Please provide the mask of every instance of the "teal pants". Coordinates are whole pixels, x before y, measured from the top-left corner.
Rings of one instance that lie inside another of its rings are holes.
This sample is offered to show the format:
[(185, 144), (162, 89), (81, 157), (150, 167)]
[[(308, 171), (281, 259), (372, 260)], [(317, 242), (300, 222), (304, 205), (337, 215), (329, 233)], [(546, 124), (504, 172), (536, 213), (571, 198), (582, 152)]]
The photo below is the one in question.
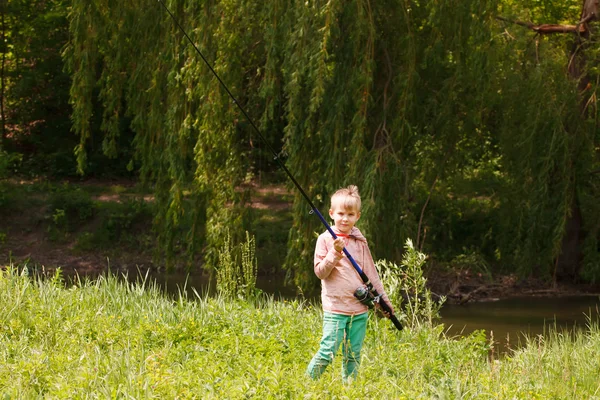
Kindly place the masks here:
[(345, 381), (350, 377), (355, 377), (360, 363), (360, 353), (365, 336), (368, 318), (368, 311), (362, 314), (351, 316), (326, 312), (325, 311), (323, 319), (323, 335), (321, 340), (319, 349), (312, 359), (308, 366), (306, 373), (314, 379), (320, 377), (328, 365), (332, 362), (341, 343), (343, 355), (342, 377)]

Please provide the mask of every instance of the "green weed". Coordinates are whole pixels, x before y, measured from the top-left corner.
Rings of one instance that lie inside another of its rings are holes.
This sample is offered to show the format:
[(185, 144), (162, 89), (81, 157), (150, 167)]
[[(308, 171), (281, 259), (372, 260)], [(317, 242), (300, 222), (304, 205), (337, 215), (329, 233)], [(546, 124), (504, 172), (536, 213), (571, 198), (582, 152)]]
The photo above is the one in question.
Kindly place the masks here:
[(255, 253), (256, 242), (253, 236), (246, 232), (246, 242), (235, 245), (231, 243), (231, 236), (227, 234), (224, 244), (219, 254), (219, 266), (216, 271), (217, 275), (217, 291), (223, 296), (227, 298), (238, 298), (250, 300), (256, 298), (257, 292), (256, 284), (258, 268)]
[(409, 238), (405, 246), (405, 252), (400, 265), (384, 260), (377, 261), (376, 265), (384, 287), (392, 304), (398, 305), (401, 312), (400, 318), (414, 328), (425, 324), (429, 327), (433, 327), (434, 322), (439, 316), (439, 312), (446, 298), (434, 300), (430, 291), (426, 285), (426, 280), (423, 271), (427, 256), (416, 249)]

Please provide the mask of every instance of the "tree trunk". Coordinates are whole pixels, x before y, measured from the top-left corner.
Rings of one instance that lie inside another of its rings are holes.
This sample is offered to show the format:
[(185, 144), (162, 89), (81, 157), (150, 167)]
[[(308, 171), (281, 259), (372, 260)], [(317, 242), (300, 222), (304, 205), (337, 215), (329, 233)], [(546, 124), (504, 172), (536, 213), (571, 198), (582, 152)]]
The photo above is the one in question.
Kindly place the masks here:
[[(583, 50), (590, 35), (589, 23), (598, 20), (600, 0), (583, 0), (581, 17), (579, 22), (574, 25), (545, 24), (535, 25), (529, 22), (517, 21), (511, 21), (498, 16), (497, 19), (523, 26), (541, 35), (548, 34), (569, 33), (574, 35), (574, 43), (570, 53), (567, 67), (569, 76), (578, 83), (578, 89), (581, 94), (580, 105), (580, 114), (584, 119), (586, 115), (586, 100), (583, 94), (587, 88), (590, 81), (586, 73), (586, 61)], [(577, 279), (580, 271), (582, 256), (582, 245), (586, 235), (583, 229), (583, 219), (576, 188), (573, 181), (573, 195), (569, 213), (565, 225), (565, 230), (561, 243), (561, 249), (556, 261), (554, 273), (554, 280), (564, 280), (573, 281)], [(570, 179), (575, 180), (574, 175)]]
[[(574, 189), (573, 197), (565, 226), (565, 230), (561, 245), (561, 251), (556, 261), (555, 280), (564, 280), (573, 281), (578, 279), (582, 257), (582, 246), (585, 236), (583, 229), (583, 218), (578, 199), (576, 187)], [(588, 23), (597, 19), (598, 11), (598, 0), (584, 0), (580, 22), (577, 26), (577, 32), (568, 62), (568, 74), (573, 80), (578, 82), (578, 89), (581, 94), (580, 105), (580, 114), (584, 119), (586, 115), (586, 100), (583, 94), (587, 88), (590, 81), (586, 73), (586, 61), (583, 50), (590, 35)]]
[(571, 213), (567, 220), (561, 246), (561, 252), (556, 262), (555, 281), (563, 280), (574, 281), (578, 279), (582, 255), (582, 244), (585, 238), (583, 230), (583, 220), (580, 207), (576, 197), (574, 195), (571, 207)]

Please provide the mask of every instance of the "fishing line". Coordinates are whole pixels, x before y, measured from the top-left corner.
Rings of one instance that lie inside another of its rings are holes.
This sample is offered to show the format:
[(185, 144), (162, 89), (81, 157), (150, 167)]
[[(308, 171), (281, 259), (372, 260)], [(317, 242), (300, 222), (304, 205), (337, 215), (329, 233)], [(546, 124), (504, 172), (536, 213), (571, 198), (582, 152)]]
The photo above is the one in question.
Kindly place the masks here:
[[(274, 160), (284, 171), (307, 202), (311, 208), (310, 214), (316, 214), (329, 233), (330, 233), (335, 240), (337, 236), (332, 229), (329, 224), (300, 185), (289, 170), (281, 160), (278, 154), (275, 150), (262, 134), (256, 125), (213, 68), (209, 62), (162, 0), (156, 0), (162, 5), (173, 21), (195, 50), (245, 117), (264, 144), (265, 144), (274, 156)], [(396, 316), (392, 314), (391, 308), (381, 297), (373, 286), (369, 279), (345, 247), (343, 251), (360, 276), (364, 283), (385, 312), (389, 313), (389, 317), (399, 331), (403, 328)]]

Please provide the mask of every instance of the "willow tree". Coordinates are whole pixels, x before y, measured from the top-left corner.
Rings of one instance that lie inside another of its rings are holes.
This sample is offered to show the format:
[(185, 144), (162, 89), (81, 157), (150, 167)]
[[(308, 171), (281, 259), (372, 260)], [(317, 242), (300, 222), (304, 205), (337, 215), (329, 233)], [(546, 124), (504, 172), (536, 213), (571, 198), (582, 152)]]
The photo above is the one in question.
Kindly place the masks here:
[[(67, 61), (73, 78), (71, 93), (73, 128), (82, 140), (76, 150), (81, 173), (85, 172), (87, 147), (91, 133), (92, 103), (96, 90), (104, 108), (102, 128), (104, 153), (115, 156), (120, 122), (127, 115), (131, 120), (131, 127), (135, 132), (135, 157), (131, 162), (132, 169), (139, 166), (141, 178), (155, 188), (158, 213), (155, 222), (160, 248), (170, 260), (175, 249), (187, 246), (188, 254), (196, 254), (199, 246), (205, 246), (209, 262), (215, 262), (215, 252), (227, 234), (238, 235), (242, 232), (244, 194), (234, 190), (245, 180), (248, 167), (245, 155), (249, 141), (236, 106), (181, 33), (160, 3), (143, 1), (120, 2), (107, 0), (98, 2), (74, 1), (70, 16), (72, 40), (66, 52)], [(173, 1), (164, 2), (212, 64), (219, 75), (253, 114), (257, 103), (250, 103), (244, 94), (257, 92), (260, 80), (256, 73), (264, 63), (264, 49), (247, 52), (263, 39), (255, 33), (263, 26), (260, 15), (264, 13), (263, 6), (243, 1)]]
[[(337, 187), (355, 182), (362, 192), (364, 206), (361, 227), (374, 244), (376, 257), (399, 260), (405, 238), (417, 236), (420, 215), (425, 206), (423, 193), (434, 190), (436, 182), (454, 174), (468, 158), (467, 143), (484, 141), (487, 131), (478, 136), (470, 135), (486, 110), (479, 106), (490, 85), (482, 70), (492, 70), (490, 50), (492, 2), (449, 1), (440, 2), (390, 2), (350, 1), (310, 2), (310, 6), (296, 7), (284, 69), (287, 73), (286, 143), (291, 169), (299, 172), (301, 183), (309, 188), (324, 209), (328, 207), (328, 197)], [(319, 230), (316, 222), (308, 217), (300, 197), (295, 202), (295, 223), (290, 235), (291, 250), (287, 261), (297, 273), (297, 284), (311, 278), (312, 231)]]
[[(444, 198), (448, 211), (461, 195), (473, 198), (484, 197), (491, 205), (481, 223), (490, 226), (476, 246), (487, 240), (493, 244), (488, 263), (523, 275), (550, 276), (563, 257), (572, 265), (581, 265), (576, 253), (565, 255), (565, 244), (571, 238), (571, 224), (581, 204), (585, 245), (578, 248), (588, 272), (598, 273), (598, 206), (591, 199), (598, 198), (598, 187), (593, 172), (598, 166), (598, 137), (594, 82), (586, 86), (585, 102), (593, 112), (581, 117), (579, 83), (566, 73), (565, 52), (572, 54), (568, 40), (551, 41), (547, 36), (536, 40), (518, 35), (495, 17), (502, 15), (533, 15), (538, 19), (576, 20), (581, 12), (581, 2), (527, 2), (445, 1), (431, 2), (310, 2), (296, 8), (283, 70), (287, 73), (286, 143), (291, 170), (300, 171), (300, 178), (326, 209), (328, 195), (339, 186), (355, 182), (362, 188), (365, 204), (361, 225), (367, 232), (377, 257), (396, 259), (406, 236), (412, 236), (429, 254), (439, 249), (429, 247), (433, 237), (450, 236), (462, 222), (458, 220), (450, 227), (440, 226), (426, 208), (432, 195)], [(296, 272), (297, 284), (311, 278), (312, 232), (320, 229), (298, 195), (295, 205), (295, 225), (291, 232), (288, 264)], [(459, 193), (459, 180), (479, 175), (486, 170), (499, 182), (480, 193)], [(573, 269), (563, 277), (577, 280), (580, 271)], [(577, 52), (594, 50), (577, 45)], [(585, 70), (594, 71), (593, 63)], [(430, 229), (427, 241), (425, 227)]]
[[(506, 215), (511, 215), (510, 221), (515, 225), (504, 231), (511, 236), (507, 247), (519, 261), (521, 270), (528, 273), (551, 274), (557, 279), (576, 280), (582, 278), (598, 279), (600, 260), (599, 244), (600, 208), (597, 201), (600, 195), (600, 188), (595, 171), (600, 163), (598, 155), (600, 142), (596, 94), (598, 82), (598, 53), (591, 33), (594, 29), (593, 22), (597, 19), (598, 9), (595, 1), (580, 1), (542, 3), (534, 1), (524, 3), (522, 9), (503, 9), (502, 13), (512, 13), (512, 18), (500, 18), (504, 30), (512, 32), (509, 48), (516, 53), (521, 49), (529, 50), (513, 57), (522, 65), (518, 87), (508, 88), (511, 94), (518, 92), (519, 99), (526, 95), (524, 102), (515, 102), (515, 107), (522, 108), (521, 113), (512, 113), (514, 120), (506, 124), (504, 129), (522, 132), (518, 137), (512, 132), (504, 131), (504, 149), (507, 171), (512, 176), (510, 189), (504, 202)], [(516, 25), (521, 25), (535, 32), (533, 38)]]
[[(524, 4), (473, 0), (413, 1), (334, 0), (249, 2), (240, 0), (164, 1), (182, 25), (275, 148), (283, 145), (282, 159), (319, 208), (325, 212), (331, 192), (352, 182), (360, 187), (364, 205), (361, 227), (369, 238), (376, 257), (399, 260), (405, 238), (412, 237), (426, 253), (435, 254), (438, 246), (455, 246), (458, 242), (439, 239), (456, 236), (461, 220), (446, 224), (431, 212), (430, 200), (441, 202), (445, 211), (453, 208), (461, 196), (488, 202), (483, 221), (491, 241), (490, 261), (525, 273), (547, 273), (558, 257), (574, 191), (580, 191), (581, 199), (598, 197), (589, 172), (597, 169), (597, 130), (588, 118), (579, 118), (577, 85), (564, 73), (564, 42), (535, 47), (531, 40), (515, 35), (494, 17), (534, 12), (572, 17), (575, 3), (546, 5), (534, 0)], [(72, 40), (66, 54), (72, 74), (73, 127), (82, 139), (77, 151), (82, 172), (86, 167), (86, 146), (91, 134), (92, 102), (96, 93), (104, 108), (102, 131), (105, 153), (114, 155), (121, 121), (127, 115), (135, 134), (136, 157), (130, 165), (156, 188), (158, 209), (156, 228), (168, 254), (177, 246), (178, 232), (183, 233), (191, 255), (201, 246), (211, 262), (228, 229), (235, 235), (243, 229), (245, 192), (237, 190), (252, 175), (256, 154), (263, 160), (264, 151), (233, 103), (158, 2), (135, 0), (130, 2), (74, 0), (71, 15)], [(315, 285), (311, 263), (315, 234), (323, 229), (301, 196), (296, 194), (286, 267), (297, 284), (307, 290)], [(497, 178), (483, 193), (460, 190), (460, 179), (470, 179), (483, 171)], [(597, 257), (598, 231), (589, 230), (589, 261)], [(590, 200), (581, 208), (592, 225), (597, 219), (598, 209)], [(474, 237), (470, 244), (481, 247), (483, 238)], [(185, 225), (188, 213), (193, 223)], [(461, 235), (477, 235), (462, 230)]]

